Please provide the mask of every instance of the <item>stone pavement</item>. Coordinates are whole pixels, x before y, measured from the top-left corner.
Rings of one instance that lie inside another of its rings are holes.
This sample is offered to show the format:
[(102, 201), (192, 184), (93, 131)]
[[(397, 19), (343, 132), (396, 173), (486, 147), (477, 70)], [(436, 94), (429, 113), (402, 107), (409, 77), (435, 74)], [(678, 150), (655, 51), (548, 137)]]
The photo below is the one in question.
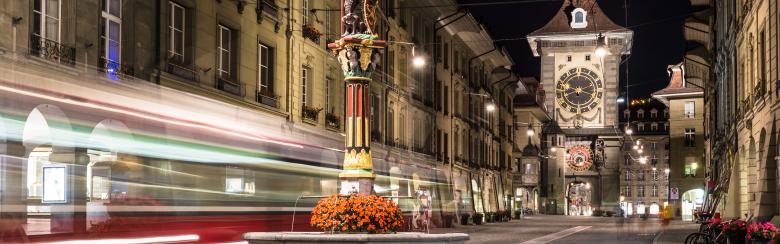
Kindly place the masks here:
[(509, 222), (489, 223), (478, 225), (458, 226), (454, 228), (442, 228), (432, 229), (430, 233), (450, 233), (457, 232), (470, 234), (471, 240), (467, 243), (520, 243), (527, 244), (550, 243), (596, 243), (600, 244), (615, 243), (682, 243), (687, 235), (694, 232), (698, 229), (698, 225), (674, 220), (669, 226), (663, 226), (658, 218), (645, 220), (634, 218), (629, 219), (619, 218), (548, 215), (533, 215), (520, 220), (514, 220)]

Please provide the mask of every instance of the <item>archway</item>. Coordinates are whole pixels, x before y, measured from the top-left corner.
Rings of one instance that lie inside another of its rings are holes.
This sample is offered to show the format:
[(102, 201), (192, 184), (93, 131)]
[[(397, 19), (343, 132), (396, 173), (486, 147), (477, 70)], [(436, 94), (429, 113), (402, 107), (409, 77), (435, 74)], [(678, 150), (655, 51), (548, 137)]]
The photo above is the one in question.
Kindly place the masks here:
[(25, 148), (27, 162), (24, 169), (25, 177), (25, 186), (27, 190), (27, 223), (28, 235), (68, 232), (86, 232), (86, 216), (81, 208), (85, 202), (86, 194), (86, 188), (82, 179), (85, 175), (84, 164), (82, 155), (76, 155), (75, 141), (79, 140), (80, 135), (73, 130), (69, 119), (59, 107), (47, 104), (36, 106), (28, 115), (22, 130), (22, 143)]
[(693, 189), (683, 193), (681, 198), (682, 206), (681, 213), (682, 211), (682, 217), (683, 221), (693, 221), (693, 213), (699, 208), (701, 208), (704, 202), (705, 192), (703, 189)]

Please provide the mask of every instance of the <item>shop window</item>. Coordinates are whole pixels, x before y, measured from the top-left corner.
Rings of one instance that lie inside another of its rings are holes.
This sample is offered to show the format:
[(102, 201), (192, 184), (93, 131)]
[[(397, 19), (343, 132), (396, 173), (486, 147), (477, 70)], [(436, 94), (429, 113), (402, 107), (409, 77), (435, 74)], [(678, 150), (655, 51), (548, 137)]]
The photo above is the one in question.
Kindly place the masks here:
[(255, 179), (253, 171), (244, 169), (239, 167), (227, 166), (225, 173), (225, 192), (230, 193), (251, 194), (255, 194)]

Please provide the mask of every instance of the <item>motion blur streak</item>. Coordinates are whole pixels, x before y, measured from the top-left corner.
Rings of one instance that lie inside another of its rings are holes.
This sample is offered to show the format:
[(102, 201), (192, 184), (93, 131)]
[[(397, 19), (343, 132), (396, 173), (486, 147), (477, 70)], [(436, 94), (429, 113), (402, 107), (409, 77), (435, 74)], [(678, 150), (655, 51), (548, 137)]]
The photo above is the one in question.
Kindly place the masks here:
[(192, 123), (187, 121), (173, 120), (163, 118), (117, 108), (101, 105), (78, 101), (68, 98), (60, 98), (33, 92), (26, 91), (6, 86), (0, 85), (0, 90), (3, 90), (24, 95), (65, 103), (112, 112), (124, 114), (171, 124), (209, 130), (225, 134), (258, 141), (274, 143), (287, 146), (302, 148), (304, 146), (296, 144), (283, 142), (271, 139), (246, 135), (211, 126)]
[(186, 242), (199, 241), (199, 235), (180, 235), (178, 236), (168, 236), (154, 237), (138, 238), (116, 239), (83, 240), (60, 241), (58, 242), (47, 242), (53, 244), (133, 244), (156, 243), (171, 243)]

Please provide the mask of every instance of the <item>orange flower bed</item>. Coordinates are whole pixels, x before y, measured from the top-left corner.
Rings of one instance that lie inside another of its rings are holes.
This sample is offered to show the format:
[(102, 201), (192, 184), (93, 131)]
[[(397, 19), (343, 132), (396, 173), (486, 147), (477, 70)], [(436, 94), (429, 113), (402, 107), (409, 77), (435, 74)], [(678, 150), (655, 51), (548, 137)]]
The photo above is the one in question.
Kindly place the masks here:
[(380, 196), (370, 195), (367, 196), (354, 194), (347, 195), (349, 196), (336, 195), (320, 200), (313, 210), (310, 222), (313, 227), (326, 232), (355, 232), (378, 233), (389, 233), (396, 232), (402, 228), (403, 224), (403, 219), (402, 214), (398, 207), (395, 203)]

